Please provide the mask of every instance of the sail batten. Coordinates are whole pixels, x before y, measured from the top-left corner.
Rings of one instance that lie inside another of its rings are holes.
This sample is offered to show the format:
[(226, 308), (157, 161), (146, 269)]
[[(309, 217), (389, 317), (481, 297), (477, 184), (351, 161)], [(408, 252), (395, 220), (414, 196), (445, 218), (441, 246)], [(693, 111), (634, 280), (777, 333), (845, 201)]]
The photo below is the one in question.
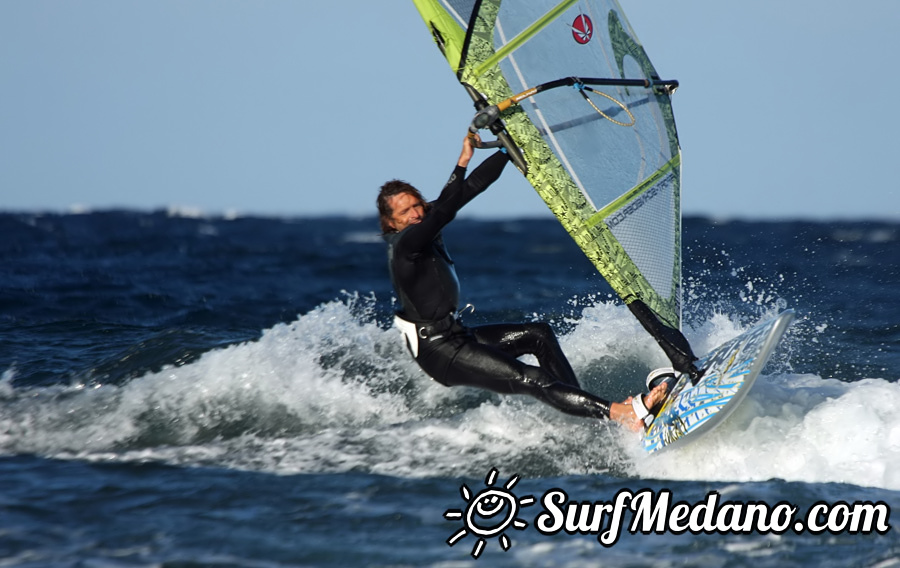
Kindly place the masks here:
[(474, 75), (479, 76), (483, 74), (486, 70), (495, 65), (501, 60), (509, 55), (533, 37), (556, 19), (567, 9), (579, 0), (564, 0), (537, 19), (530, 25), (509, 41), (504, 41), (502, 45), (489, 57), (480, 63), (474, 70)]

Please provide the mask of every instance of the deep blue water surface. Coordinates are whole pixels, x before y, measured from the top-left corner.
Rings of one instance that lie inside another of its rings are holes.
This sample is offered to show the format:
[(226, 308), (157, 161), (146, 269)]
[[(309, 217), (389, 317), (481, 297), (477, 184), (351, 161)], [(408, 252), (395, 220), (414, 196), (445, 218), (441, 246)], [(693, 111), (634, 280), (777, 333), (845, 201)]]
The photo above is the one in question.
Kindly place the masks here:
[[(613, 546), (601, 546), (596, 535), (540, 534), (535, 525), (540, 503), (519, 509), (526, 528), (506, 530), (511, 547), (503, 551), (499, 534), (486, 537), (478, 560), (471, 555), (479, 538), (469, 533), (450, 547), (446, 541), (463, 526), (443, 513), (466, 506), (463, 483), (472, 495), (489, 488), (487, 475), (495, 468), (498, 487), (519, 476), (511, 494), (541, 496), (557, 487), (579, 502), (611, 501), (619, 491), (670, 491), (674, 501), (701, 503), (712, 491), (733, 502), (792, 503), (801, 514), (815, 503), (882, 503), (893, 510), (900, 506), (900, 302), (900, 224), (883, 222), (719, 222), (689, 217), (684, 226), (685, 332), (700, 353), (784, 308), (795, 308), (799, 318), (745, 403), (722, 427), (674, 453), (642, 456), (634, 436), (615, 427), (566, 416), (531, 400), (440, 387), (423, 376), (409, 359), (390, 324), (394, 304), (375, 218), (191, 218), (165, 212), (110, 211), (76, 215), (0, 213), (0, 566), (755, 566), (900, 566), (900, 541), (894, 528), (879, 534), (750, 531), (746, 534), (623, 534)], [(463, 285), (464, 300), (477, 307), (468, 323), (537, 319), (550, 320), (584, 385), (603, 396), (620, 399), (639, 391), (645, 373), (666, 360), (554, 220), (493, 221), (458, 219), (444, 233)]]

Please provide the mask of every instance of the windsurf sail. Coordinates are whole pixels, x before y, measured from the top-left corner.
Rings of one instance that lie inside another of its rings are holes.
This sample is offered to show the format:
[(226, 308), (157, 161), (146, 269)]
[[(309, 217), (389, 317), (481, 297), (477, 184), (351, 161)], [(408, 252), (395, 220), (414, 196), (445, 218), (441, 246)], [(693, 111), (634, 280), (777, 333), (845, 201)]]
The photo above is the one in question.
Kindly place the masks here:
[(681, 331), (681, 154), (670, 97), (678, 81), (660, 79), (616, 0), (413, 0), (438, 46), (480, 112), (472, 123), (490, 127), (515, 163), (588, 258), (665, 351), (677, 369), (688, 372), (695, 357)]

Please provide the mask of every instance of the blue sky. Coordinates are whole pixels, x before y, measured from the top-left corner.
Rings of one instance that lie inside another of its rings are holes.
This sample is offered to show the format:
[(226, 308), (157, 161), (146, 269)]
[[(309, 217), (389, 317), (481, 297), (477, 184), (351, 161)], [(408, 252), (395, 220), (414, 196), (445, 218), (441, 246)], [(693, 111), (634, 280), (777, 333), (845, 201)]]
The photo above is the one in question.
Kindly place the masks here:
[[(374, 214), (374, 195), (382, 182), (399, 176), (417, 186), (434, 197), (452, 169), (473, 110), (410, 1), (355, 0), (346, 2), (191, 0), (7, 1), (0, 3), (0, 210), (67, 210), (73, 207), (190, 208), (213, 214), (228, 212), (289, 215)], [(673, 100), (683, 151), (683, 207), (685, 214), (725, 218), (900, 219), (900, 183), (892, 172), (900, 152), (900, 83), (893, 58), (900, 52), (900, 1), (868, 0), (852, 5), (834, 0), (761, 0), (740, 3), (717, 0), (619, 0), (661, 76), (681, 81)], [(496, 185), (466, 208), (466, 215), (481, 217), (551, 215), (521, 175), (510, 167)]]

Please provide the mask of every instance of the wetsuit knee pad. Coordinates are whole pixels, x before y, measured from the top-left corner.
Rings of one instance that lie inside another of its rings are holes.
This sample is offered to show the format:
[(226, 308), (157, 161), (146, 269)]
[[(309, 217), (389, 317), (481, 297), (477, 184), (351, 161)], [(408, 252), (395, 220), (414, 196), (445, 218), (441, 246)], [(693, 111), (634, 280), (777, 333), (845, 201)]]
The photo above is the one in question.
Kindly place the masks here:
[(532, 322), (527, 325), (534, 330), (537, 334), (543, 337), (556, 337), (551, 327), (548, 323), (544, 322)]
[(555, 333), (549, 324), (544, 322), (539, 322), (535, 324), (536, 326), (536, 332), (539, 341), (549, 348), (553, 348), (559, 344)]
[(535, 352), (557, 345), (556, 336), (550, 325), (544, 322), (530, 322), (523, 325), (524, 338), (526, 338), (531, 350)]

